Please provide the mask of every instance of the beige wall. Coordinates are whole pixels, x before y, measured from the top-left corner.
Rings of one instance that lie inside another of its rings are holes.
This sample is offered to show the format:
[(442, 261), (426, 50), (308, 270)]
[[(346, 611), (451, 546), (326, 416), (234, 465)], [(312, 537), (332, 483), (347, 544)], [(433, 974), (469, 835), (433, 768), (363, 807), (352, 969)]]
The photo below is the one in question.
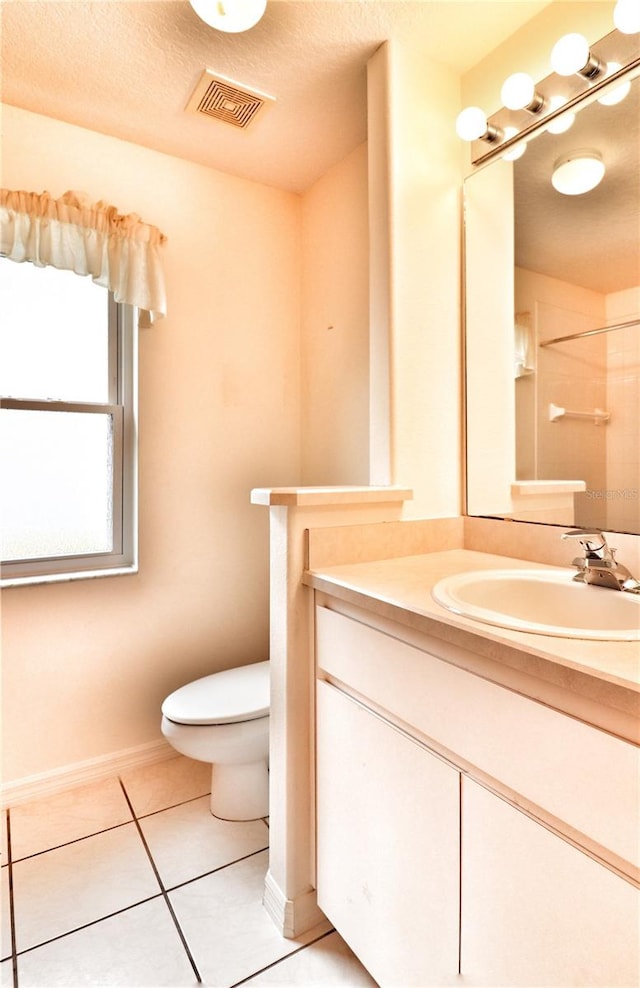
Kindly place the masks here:
[(302, 360), (303, 372), (302, 403), (302, 476), (304, 485), (368, 484), (369, 480), (368, 434), (369, 430), (369, 296), (367, 144), (362, 144), (324, 175), (305, 195), (302, 202), (303, 261)]
[[(387, 73), (387, 96), (379, 110), (378, 131), (387, 142), (386, 161), (377, 165), (388, 170), (389, 193), (372, 202), (372, 221), (379, 230), (389, 230), (390, 297), (378, 299), (377, 311), (388, 313), (389, 327), (388, 356), (389, 378), (390, 482), (414, 488), (414, 500), (405, 504), (406, 517), (440, 517), (458, 514), (461, 508), (460, 363), (460, 168), (459, 143), (453, 126), (459, 107), (459, 78), (455, 72), (425, 56), (417, 38), (415, 46), (389, 44), (386, 64), (377, 66), (376, 91), (380, 89), (379, 73)], [(386, 294), (386, 283), (371, 285)], [(377, 245), (384, 255), (387, 245)]]
[(268, 513), (249, 504), (251, 487), (300, 482), (300, 197), (232, 177), (143, 148), (6, 106), (3, 115), (2, 183), (6, 186), (61, 194), (72, 188), (115, 203), (122, 212), (136, 211), (168, 235), (165, 253), (169, 315), (140, 338), (140, 571), (138, 575), (6, 590), (3, 596), (4, 782), (144, 744), (159, 738), (159, 705), (165, 694), (184, 682), (223, 667), (264, 658), (268, 652)]

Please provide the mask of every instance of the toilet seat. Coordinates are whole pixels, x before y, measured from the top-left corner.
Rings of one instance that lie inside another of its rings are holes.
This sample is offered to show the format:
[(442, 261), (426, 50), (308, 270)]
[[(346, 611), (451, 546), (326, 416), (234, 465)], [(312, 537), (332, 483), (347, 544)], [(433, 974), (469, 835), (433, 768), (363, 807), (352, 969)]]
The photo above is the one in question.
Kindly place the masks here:
[(169, 720), (177, 724), (200, 725), (229, 724), (260, 719), (269, 715), (269, 660), (215, 673), (192, 682), (180, 688), (168, 696), (162, 704), (162, 713)]

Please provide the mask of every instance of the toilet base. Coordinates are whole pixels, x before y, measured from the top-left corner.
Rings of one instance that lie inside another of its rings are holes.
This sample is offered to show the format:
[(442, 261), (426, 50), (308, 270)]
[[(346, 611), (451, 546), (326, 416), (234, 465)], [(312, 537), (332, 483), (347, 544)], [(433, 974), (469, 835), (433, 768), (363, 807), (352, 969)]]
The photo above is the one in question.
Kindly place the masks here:
[(256, 762), (240, 764), (225, 764), (215, 763), (212, 768), (212, 782), (210, 806), (211, 813), (217, 818), (230, 821), (247, 821), (266, 817), (269, 813), (269, 783), (268, 760), (262, 759)]

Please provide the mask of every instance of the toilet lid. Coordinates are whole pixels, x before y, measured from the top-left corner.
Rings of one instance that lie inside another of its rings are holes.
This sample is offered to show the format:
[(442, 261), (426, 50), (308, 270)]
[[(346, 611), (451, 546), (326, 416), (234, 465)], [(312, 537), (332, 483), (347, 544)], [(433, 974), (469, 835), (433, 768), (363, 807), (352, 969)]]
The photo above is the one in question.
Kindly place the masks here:
[(258, 719), (269, 715), (269, 660), (219, 672), (199, 679), (180, 688), (168, 696), (162, 704), (162, 713), (168, 719), (179, 724), (202, 725), (231, 723)]

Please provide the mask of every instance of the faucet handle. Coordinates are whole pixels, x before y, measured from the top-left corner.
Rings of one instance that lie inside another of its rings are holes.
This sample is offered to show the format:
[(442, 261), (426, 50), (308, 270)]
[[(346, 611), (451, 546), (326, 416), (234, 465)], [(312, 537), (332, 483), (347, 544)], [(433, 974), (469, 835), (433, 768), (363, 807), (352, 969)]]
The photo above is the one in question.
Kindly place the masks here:
[(602, 558), (609, 551), (605, 536), (598, 530), (573, 529), (561, 534), (563, 540), (567, 539), (576, 540), (583, 546), (586, 551), (586, 558)]
[(569, 539), (574, 539), (581, 540), (594, 539), (598, 540), (602, 543), (606, 544), (606, 539), (601, 530), (576, 528), (565, 532), (561, 536), (562, 540)]

